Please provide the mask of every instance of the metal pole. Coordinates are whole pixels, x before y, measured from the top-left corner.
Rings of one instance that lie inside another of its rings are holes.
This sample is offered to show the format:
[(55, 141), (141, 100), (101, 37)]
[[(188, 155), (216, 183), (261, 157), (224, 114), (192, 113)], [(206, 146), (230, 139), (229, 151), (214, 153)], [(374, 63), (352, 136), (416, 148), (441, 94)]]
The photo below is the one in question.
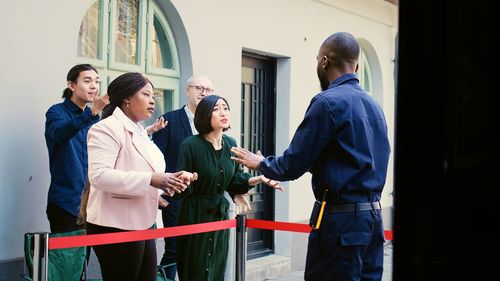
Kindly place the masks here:
[(236, 217), (237, 224), (236, 229), (236, 281), (245, 281), (247, 248), (246, 247), (246, 236), (247, 232), (246, 227), (246, 214), (238, 214)]
[(41, 233), (34, 233), (33, 236), (34, 245), (33, 262), (33, 281), (48, 281), (48, 242), (49, 234), (45, 232)]

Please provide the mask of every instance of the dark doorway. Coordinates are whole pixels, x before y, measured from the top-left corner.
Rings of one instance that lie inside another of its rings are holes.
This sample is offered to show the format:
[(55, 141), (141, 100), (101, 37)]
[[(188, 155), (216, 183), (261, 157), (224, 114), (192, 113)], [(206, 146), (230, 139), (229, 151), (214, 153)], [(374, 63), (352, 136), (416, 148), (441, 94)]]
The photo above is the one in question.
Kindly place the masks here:
[[(241, 117), (241, 146), (255, 152), (259, 150), (265, 155), (270, 155), (275, 153), (275, 125), (276, 121), (275, 114), (276, 98), (275, 91), (276, 63), (275, 59), (265, 57), (244, 52), (242, 56), (241, 105), (242, 110)], [(270, 220), (274, 220), (274, 191), (261, 183), (248, 192), (248, 196), (252, 209), (251, 211), (247, 213), (247, 218)], [(273, 237), (273, 231), (257, 229), (248, 229), (247, 246), (248, 259), (256, 258), (267, 255), (274, 252)], [(258, 173), (252, 171), (251, 173), (256, 175)]]
[[(498, 10), (494, 1), (442, 1), (422, 0), (418, 1), (400, 1), (399, 26), (398, 68), (395, 155), (395, 184), (394, 281), (493, 280), (500, 280), (500, 241), (496, 230), (500, 196), (498, 172), (500, 168), (500, 151), (498, 106), (497, 65), (497, 38)], [(416, 81), (415, 77), (421, 77), (422, 82)]]

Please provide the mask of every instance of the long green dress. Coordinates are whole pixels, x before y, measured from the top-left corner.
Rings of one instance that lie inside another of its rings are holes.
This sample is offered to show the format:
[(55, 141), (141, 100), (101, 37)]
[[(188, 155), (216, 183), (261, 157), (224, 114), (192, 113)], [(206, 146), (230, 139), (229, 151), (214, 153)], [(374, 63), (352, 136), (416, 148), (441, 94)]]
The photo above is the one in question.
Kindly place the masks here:
[[(245, 194), (251, 187), (247, 184), (251, 174), (243, 172), (242, 167), (231, 160), (231, 147), (236, 146), (236, 141), (232, 138), (223, 134), (222, 141), (222, 150), (216, 151), (211, 144), (198, 134), (185, 139), (181, 145), (177, 169), (198, 173), (198, 180), (194, 182), (179, 196), (183, 199), (177, 221), (177, 225), (184, 225), (227, 220), (229, 203), (224, 197), (224, 191), (234, 194)], [(195, 281), (202, 280), (219, 281), (223, 280), (228, 252), (229, 229), (219, 231), (181, 236), (177, 237), (177, 262), (179, 279), (183, 281)]]

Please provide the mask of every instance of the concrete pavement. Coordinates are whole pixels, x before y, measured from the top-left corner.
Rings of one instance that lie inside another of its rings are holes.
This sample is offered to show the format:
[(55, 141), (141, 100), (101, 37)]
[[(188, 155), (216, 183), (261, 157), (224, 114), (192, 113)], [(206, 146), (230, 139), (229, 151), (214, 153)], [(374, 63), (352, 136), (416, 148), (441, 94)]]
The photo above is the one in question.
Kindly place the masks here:
[[(384, 270), (383, 274), (382, 281), (392, 281), (393, 261), (393, 247), (392, 243), (388, 242), (384, 248)], [(304, 280), (304, 271), (295, 271), (281, 276), (276, 278), (268, 278), (262, 281), (297, 281)]]
[[(384, 271), (382, 281), (392, 281), (393, 263), (393, 246), (390, 241), (385, 244), (384, 250)], [(261, 281), (297, 281), (304, 280), (303, 276), (305, 271), (295, 271), (293, 272), (287, 273), (274, 278), (267, 278)], [(100, 273), (98, 265), (97, 259), (93, 253), (92, 254), (89, 266), (90, 279), (97, 278), (101, 278)]]

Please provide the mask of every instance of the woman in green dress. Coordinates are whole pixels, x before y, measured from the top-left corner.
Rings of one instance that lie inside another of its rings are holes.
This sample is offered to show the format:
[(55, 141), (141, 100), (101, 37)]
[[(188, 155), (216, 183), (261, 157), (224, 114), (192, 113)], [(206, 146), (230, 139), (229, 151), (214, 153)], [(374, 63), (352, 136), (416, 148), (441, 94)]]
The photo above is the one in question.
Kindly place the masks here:
[[(179, 196), (184, 199), (177, 220), (177, 225), (184, 225), (227, 220), (229, 203), (224, 197), (224, 190), (232, 194), (244, 194), (255, 185), (262, 182), (274, 188), (282, 189), (277, 181), (268, 179), (261, 175), (253, 177), (248, 173), (244, 173), (240, 165), (231, 160), (231, 148), (236, 145), (235, 139), (223, 134), (230, 126), (230, 116), (229, 105), (225, 99), (216, 95), (209, 95), (202, 99), (197, 108), (194, 119), (194, 123), (199, 134), (186, 138), (181, 145), (178, 163), (178, 169), (198, 173), (198, 180), (193, 183)], [(229, 230), (225, 230), (181, 236), (177, 238), (177, 258), (178, 274), (181, 281), (219, 281), (223, 280), (228, 252)]]

